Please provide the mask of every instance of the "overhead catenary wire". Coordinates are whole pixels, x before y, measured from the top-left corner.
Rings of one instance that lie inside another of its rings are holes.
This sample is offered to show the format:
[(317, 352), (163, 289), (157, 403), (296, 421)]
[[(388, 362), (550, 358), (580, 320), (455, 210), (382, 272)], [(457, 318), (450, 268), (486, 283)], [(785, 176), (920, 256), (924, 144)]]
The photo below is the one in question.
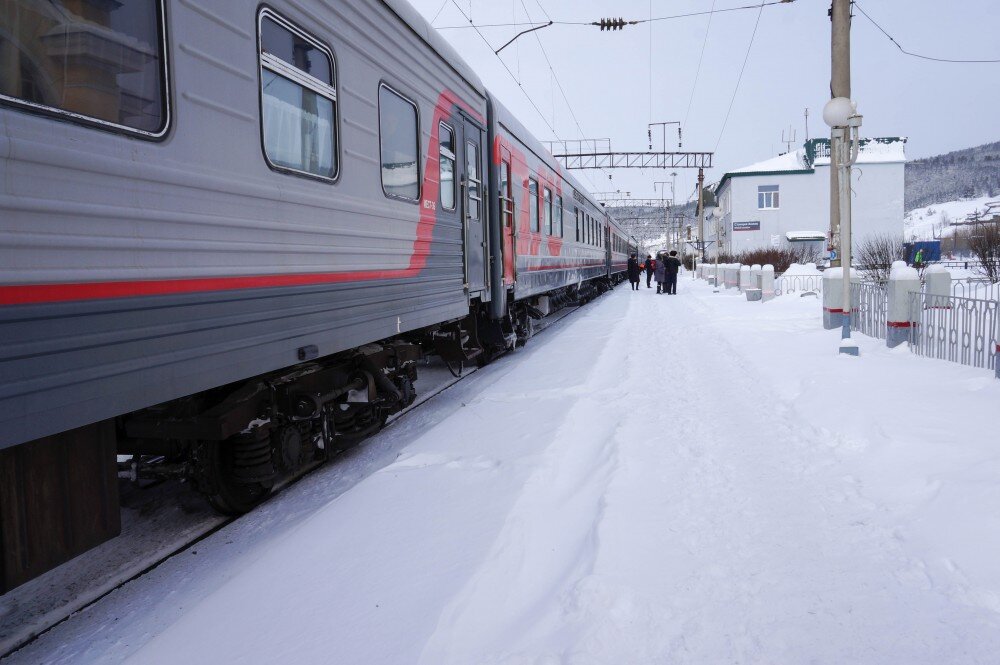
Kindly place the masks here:
[[(645, 23), (679, 19), (745, 10), (757, 9), (770, 6), (790, 3), (796, 0), (773, 0), (762, 3), (703, 11), (624, 21), (625, 25), (637, 25)], [(496, 27), (543, 26), (547, 22), (535, 22), (530, 20), (526, 22), (474, 24), (470, 23), (465, 25), (442, 26), (437, 28), (439, 30)], [(586, 26), (593, 26), (597, 27), (601, 26), (601, 21), (562, 21), (549, 19), (553, 25)]]
[(731, 100), (726, 114), (713, 152), (717, 152), (725, 131), (743, 76), (752, 48), (763, 10), (765, 5), (762, 1), (758, 14), (751, 37)]
[[(554, 80), (559, 90), (579, 133), (580, 140), (584, 138), (585, 134), (579, 121), (567, 96), (559, 78), (555, 71), (547, 52), (539, 36), (535, 34), (536, 40), (550, 71), (551, 79)], [(548, 20), (551, 24), (551, 19), (541, 4), (539, 0), (534, 0)], [(526, 15), (530, 20), (530, 13), (525, 4), (524, 0), (519, 0)], [(584, 174), (593, 187), (596, 189), (596, 185), (589, 176), (589, 174)], [(554, 136), (558, 137), (553, 129)]]
[(478, 28), (472, 22), (470, 18), (456, 0), (451, 0), (452, 3), (475, 30), (479, 37), (495, 56), (514, 82), (515, 82), (529, 103), (555, 138), (561, 141), (553, 125), (549, 123), (545, 115), (530, 96), (519, 79), (514, 74), (504, 61), (495, 51), (490, 43)]
[(928, 56), (908, 51), (866, 12), (856, 0), (853, 4), (861, 13), (866, 18), (891, 42), (903, 53), (909, 56), (936, 62), (966, 64), (1000, 63), (1000, 59), (961, 59), (943, 58)]
[(708, 38), (712, 22), (716, 0), (712, 0), (708, 21), (696, 71), (688, 106), (684, 118), (682, 126), (687, 127), (687, 123), (693, 103), (696, 91)]

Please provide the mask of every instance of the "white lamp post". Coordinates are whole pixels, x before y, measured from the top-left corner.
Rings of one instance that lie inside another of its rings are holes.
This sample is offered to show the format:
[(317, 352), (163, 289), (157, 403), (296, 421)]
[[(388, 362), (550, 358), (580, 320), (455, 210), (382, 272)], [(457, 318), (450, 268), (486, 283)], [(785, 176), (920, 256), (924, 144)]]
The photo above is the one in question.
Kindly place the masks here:
[(860, 148), (860, 127), (862, 123), (862, 116), (857, 113), (856, 103), (845, 97), (835, 97), (826, 104), (823, 110), (823, 119), (832, 129), (833, 140), (831, 144), (831, 168), (838, 168), (838, 192), (840, 219), (841, 262), (843, 273), (843, 300), (841, 353), (857, 356), (859, 352), (857, 345), (851, 339), (851, 267), (852, 257), (851, 234), (851, 167), (857, 160)]

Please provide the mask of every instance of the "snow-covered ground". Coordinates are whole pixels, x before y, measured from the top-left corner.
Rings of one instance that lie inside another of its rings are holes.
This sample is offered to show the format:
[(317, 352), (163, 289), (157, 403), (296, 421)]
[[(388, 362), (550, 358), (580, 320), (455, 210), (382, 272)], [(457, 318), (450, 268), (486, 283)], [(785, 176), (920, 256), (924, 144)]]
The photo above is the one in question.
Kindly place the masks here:
[(819, 301), (790, 295), (762, 305), (682, 277), (677, 297), (619, 287), (518, 352), (483, 369), (371, 439), (354, 457), (303, 480), (263, 506), (73, 617), (9, 659), (11, 663), (455, 663), (996, 663), (1000, 648), (1000, 468), (995, 439), (1000, 425), (1000, 384), (989, 372), (915, 357), (904, 347), (891, 350), (864, 338), (859, 359), (837, 355), (839, 332), (821, 330)]
[(986, 203), (998, 200), (997, 197), (981, 197), (940, 203), (914, 209), (906, 213), (904, 217), (904, 238), (907, 242), (915, 240), (931, 240), (950, 237), (954, 234), (956, 227), (950, 226), (951, 223), (965, 221), (968, 215), (979, 212), (984, 213)]

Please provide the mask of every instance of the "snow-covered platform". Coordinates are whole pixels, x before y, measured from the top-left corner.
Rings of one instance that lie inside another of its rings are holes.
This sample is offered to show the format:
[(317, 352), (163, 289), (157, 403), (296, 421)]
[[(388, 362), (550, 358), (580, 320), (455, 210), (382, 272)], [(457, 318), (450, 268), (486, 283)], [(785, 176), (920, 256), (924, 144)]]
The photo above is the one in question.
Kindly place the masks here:
[(11, 663), (175, 662), (418, 663), (887, 663), (994, 662), (1000, 649), (1000, 470), (994, 438), (1000, 427), (1000, 384), (987, 372), (929, 360), (861, 338), (861, 358), (838, 356), (839, 331), (823, 331), (818, 301), (788, 296), (761, 305), (682, 277), (677, 298), (619, 288), (519, 351), (478, 372), (375, 437), (344, 460), (304, 479), (273, 500), (63, 623), (9, 659)]

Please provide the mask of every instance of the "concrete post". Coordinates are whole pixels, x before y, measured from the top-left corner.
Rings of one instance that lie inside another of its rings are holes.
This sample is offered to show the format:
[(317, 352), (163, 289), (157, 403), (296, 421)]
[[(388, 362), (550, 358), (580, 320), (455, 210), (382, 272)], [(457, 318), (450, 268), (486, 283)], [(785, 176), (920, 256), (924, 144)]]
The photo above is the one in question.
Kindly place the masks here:
[(751, 277), (751, 266), (745, 265), (740, 267), (738, 277), (738, 287), (741, 292), (748, 288), (752, 288)]
[(769, 264), (765, 264), (761, 269), (759, 277), (760, 281), (760, 286), (762, 294), (762, 300), (766, 302), (775, 298), (775, 273), (773, 265)]
[(760, 288), (760, 284), (761, 264), (755, 264), (751, 266), (750, 273), (750, 284), (751, 288)]
[(738, 266), (740, 264), (731, 263), (726, 265), (724, 273), (724, 284), (726, 289), (734, 288), (737, 286)]
[(936, 308), (946, 308), (950, 307), (951, 286), (952, 279), (950, 273), (944, 266), (938, 265), (932, 265), (925, 270), (924, 277), (926, 283), (927, 305)]
[(823, 304), (823, 327), (828, 330), (842, 328), (843, 321), (842, 289), (844, 268), (829, 268), (824, 271), (822, 276)]
[(887, 285), (887, 346), (892, 348), (908, 341), (911, 327), (910, 312), (910, 294), (919, 292), (921, 286), (918, 271), (914, 268), (908, 266), (902, 261), (895, 261), (892, 266), (889, 281)]

